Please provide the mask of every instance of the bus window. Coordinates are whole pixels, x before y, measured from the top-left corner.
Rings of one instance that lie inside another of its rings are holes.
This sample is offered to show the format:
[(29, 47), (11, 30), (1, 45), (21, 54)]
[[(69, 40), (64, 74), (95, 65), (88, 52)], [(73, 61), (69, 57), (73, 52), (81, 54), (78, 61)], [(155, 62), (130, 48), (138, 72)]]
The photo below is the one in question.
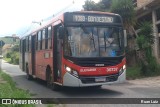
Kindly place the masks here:
[(46, 28), (45, 31), (45, 49), (48, 49), (48, 28)]
[(26, 52), (28, 52), (29, 48), (29, 37), (26, 37)]
[(42, 49), (45, 49), (45, 29), (43, 29), (42, 34)]
[(28, 40), (29, 44), (28, 43), (29, 46), (29, 52), (31, 52), (31, 36), (29, 36), (29, 42)]
[(36, 34), (36, 50), (38, 50), (38, 34)]
[(42, 32), (40, 30), (38, 33), (38, 50), (41, 50), (42, 48)]
[(48, 49), (51, 49), (52, 47), (52, 31), (51, 27), (52, 26), (48, 27)]

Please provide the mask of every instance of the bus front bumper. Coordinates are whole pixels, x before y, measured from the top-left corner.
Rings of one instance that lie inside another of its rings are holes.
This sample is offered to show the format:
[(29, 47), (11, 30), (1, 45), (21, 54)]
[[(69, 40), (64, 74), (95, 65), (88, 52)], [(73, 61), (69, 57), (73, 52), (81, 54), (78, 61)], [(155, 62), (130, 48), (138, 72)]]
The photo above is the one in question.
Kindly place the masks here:
[[(88, 82), (88, 83), (83, 81), (83, 80), (74, 76), (67, 72), (65, 74), (63, 80), (63, 86), (76, 87), (83, 87), (92, 86), (105, 85), (109, 84), (122, 83), (126, 81), (126, 70), (124, 70), (124, 72), (119, 76), (117, 76), (117, 79), (113, 81), (109, 82), (91, 82), (93, 83)], [(86, 78), (88, 77), (85, 78), (91, 80), (94, 78), (90, 79), (91, 77)], [(98, 78), (102, 78), (100, 77), (95, 77)]]

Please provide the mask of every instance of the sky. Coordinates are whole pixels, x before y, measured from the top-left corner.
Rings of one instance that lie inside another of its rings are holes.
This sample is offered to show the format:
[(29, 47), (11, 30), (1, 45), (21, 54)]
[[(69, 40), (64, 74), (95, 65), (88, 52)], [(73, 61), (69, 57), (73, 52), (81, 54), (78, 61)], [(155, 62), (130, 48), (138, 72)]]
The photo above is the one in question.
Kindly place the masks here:
[[(0, 37), (6, 36), (10, 36), (13, 34), (17, 34), (17, 36), (22, 36), (32, 27), (39, 26), (38, 24), (34, 23), (31, 22), (35, 21), (39, 21), (47, 19), (47, 18), (57, 14), (58, 13), (63, 10), (69, 11), (73, 11), (73, 10), (77, 11), (82, 9), (82, 5), (84, 5), (84, 1), (86, 0), (74, 0), (74, 4), (73, 5), (73, 0), (1, 0), (0, 3)], [(97, 2), (100, 0), (94, 0), (93, 1)]]

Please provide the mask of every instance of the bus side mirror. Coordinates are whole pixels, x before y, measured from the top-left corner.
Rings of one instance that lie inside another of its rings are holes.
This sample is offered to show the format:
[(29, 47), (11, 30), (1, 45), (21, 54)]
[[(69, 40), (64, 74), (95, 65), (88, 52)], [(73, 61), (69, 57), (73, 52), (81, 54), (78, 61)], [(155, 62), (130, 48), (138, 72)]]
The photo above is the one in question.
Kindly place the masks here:
[(63, 39), (64, 33), (64, 28), (65, 27), (61, 26), (59, 28), (59, 39)]
[(127, 47), (127, 33), (125, 29), (124, 32), (124, 46)]

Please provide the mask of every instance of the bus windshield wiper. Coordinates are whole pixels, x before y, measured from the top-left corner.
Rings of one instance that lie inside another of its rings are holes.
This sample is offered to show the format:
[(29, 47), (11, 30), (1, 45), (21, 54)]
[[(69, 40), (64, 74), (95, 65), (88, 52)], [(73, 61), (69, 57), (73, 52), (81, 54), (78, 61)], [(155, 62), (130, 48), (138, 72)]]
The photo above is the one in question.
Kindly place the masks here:
[(106, 40), (105, 31), (104, 33), (104, 38), (105, 50), (106, 52)]
[(106, 40), (109, 45), (110, 47), (113, 42), (110, 42), (109, 39), (108, 40), (105, 36), (105, 32), (104, 34), (104, 38), (105, 44), (105, 51), (108, 46), (106, 46)]
[(89, 39), (93, 41), (94, 50), (96, 50), (95, 46), (95, 42), (93, 34), (93, 30), (92, 28), (92, 33), (90, 35), (90, 32), (84, 27), (85, 26), (81, 24), (81, 27), (84, 33), (87, 34), (88, 34)]
[(93, 28), (92, 30), (92, 36), (91, 34), (92, 38), (91, 38), (93, 41), (94, 49), (96, 52), (95, 43), (95, 42), (93, 34)]

